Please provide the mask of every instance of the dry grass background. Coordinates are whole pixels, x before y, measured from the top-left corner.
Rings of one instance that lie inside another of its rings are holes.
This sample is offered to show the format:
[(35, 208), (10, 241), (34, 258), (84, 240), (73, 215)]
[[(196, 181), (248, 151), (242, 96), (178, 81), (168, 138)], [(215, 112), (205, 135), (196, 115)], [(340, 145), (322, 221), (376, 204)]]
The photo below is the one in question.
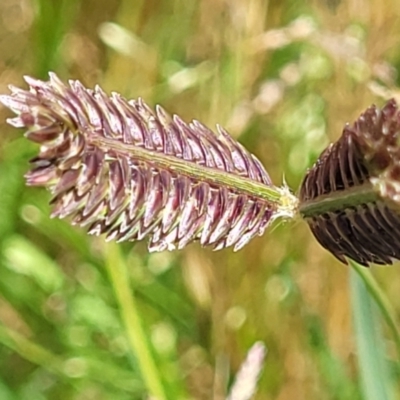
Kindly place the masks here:
[[(304, 173), (325, 146), (339, 136), (344, 125), (372, 103), (381, 105), (386, 97), (399, 97), (400, 33), (400, 3), (396, 0), (321, 0), (317, 1), (213, 0), (74, 0), (2, 0), (0, 4), (0, 93), (8, 92), (7, 84), (21, 85), (24, 73), (45, 79), (51, 69), (64, 79), (79, 79), (87, 86), (102, 85), (106, 91), (117, 90), (127, 97), (143, 97), (150, 105), (158, 103), (187, 120), (195, 118), (212, 127), (218, 122), (262, 160), (276, 185), (282, 183), (283, 176), (295, 191)], [(253, 343), (261, 339), (269, 350), (256, 399), (361, 399), (348, 285), (349, 268), (339, 263), (318, 245), (303, 222), (296, 221), (274, 227), (236, 254), (228, 250), (214, 253), (194, 245), (178, 253), (147, 254), (144, 243), (121, 245), (146, 331), (155, 349), (155, 357), (167, 385), (169, 398), (223, 399), (228, 381)], [(64, 221), (49, 220), (48, 193), (24, 187), (23, 174), (35, 148), (3, 122), (10, 113), (0, 108), (0, 399), (11, 399), (140, 399), (146, 391), (120, 321), (118, 309), (104, 266), (105, 245), (102, 239), (92, 238)], [(399, 314), (400, 281), (398, 267), (372, 267), (373, 272)], [(384, 330), (385, 344), (395, 377), (400, 378), (400, 368), (389, 333)]]

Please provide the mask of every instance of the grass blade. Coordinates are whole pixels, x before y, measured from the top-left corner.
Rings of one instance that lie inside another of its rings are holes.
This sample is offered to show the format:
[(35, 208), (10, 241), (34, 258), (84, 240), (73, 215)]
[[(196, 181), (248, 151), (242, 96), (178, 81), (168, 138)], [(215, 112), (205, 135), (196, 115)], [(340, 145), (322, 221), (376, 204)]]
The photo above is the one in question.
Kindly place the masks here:
[(390, 385), (390, 376), (384, 355), (383, 339), (380, 332), (379, 325), (379, 321), (374, 310), (374, 302), (369, 292), (367, 287), (356, 271), (355, 266), (350, 272), (352, 306), (356, 343), (358, 355), (358, 362), (361, 381), (361, 388), (364, 400), (388, 400), (392, 399), (392, 395)]
[(350, 264), (353, 269), (363, 281), (369, 293), (374, 299), (376, 304), (380, 310), (382, 315), (384, 319), (391, 331), (394, 339), (399, 357), (400, 357), (400, 333), (398, 325), (396, 319), (396, 314), (389, 300), (386, 295), (379, 286), (371, 273), (371, 271), (349, 259)]

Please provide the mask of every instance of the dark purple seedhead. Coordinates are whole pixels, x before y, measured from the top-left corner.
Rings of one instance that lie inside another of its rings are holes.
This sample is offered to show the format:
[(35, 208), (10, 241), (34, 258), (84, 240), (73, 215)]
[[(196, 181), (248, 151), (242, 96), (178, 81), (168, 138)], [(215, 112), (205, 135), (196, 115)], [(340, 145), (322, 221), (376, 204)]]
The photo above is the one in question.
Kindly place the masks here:
[(338, 141), (328, 147), (321, 155), (313, 167), (307, 173), (300, 188), (300, 212), (307, 221), (313, 233), (319, 242), (341, 261), (345, 262), (345, 257), (349, 257), (364, 265), (371, 263), (384, 264), (391, 264), (393, 258), (400, 260), (400, 113), (394, 100), (390, 100), (382, 109), (372, 106), (363, 113), (352, 126), (347, 125)]

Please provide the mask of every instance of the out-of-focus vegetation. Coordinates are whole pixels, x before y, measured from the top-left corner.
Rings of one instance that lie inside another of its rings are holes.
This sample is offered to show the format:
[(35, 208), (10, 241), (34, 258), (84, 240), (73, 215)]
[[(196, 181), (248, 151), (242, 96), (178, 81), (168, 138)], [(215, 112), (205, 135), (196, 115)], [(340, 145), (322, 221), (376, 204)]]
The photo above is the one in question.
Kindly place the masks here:
[[(354, 272), (349, 285), (349, 268), (339, 263), (316, 243), (304, 222), (292, 222), (273, 228), (238, 253), (227, 250), (215, 253), (195, 245), (176, 253), (147, 254), (145, 243), (106, 246), (102, 238), (93, 238), (63, 221), (49, 219), (48, 192), (24, 187), (23, 173), (36, 148), (4, 123), (10, 113), (1, 108), (0, 121), (0, 400), (80, 399), (146, 399), (146, 393), (164, 393), (167, 399), (224, 399), (234, 376), (250, 347), (259, 339), (267, 345), (268, 354), (255, 399), (338, 399), (343, 400), (400, 398), (400, 365), (394, 337)], [(126, 97), (144, 97), (149, 104), (161, 103), (170, 113), (176, 112), (187, 120), (195, 118), (210, 126), (220, 123), (262, 160), (276, 185), (284, 178), (296, 190), (304, 173), (328, 143), (338, 137), (345, 122), (353, 120), (367, 106), (392, 96), (399, 98), (400, 34), (400, 3), (396, 0), (321, 0), (317, 1), (213, 0), (1, 0), (0, 5), (0, 93), (8, 92), (7, 84), (21, 85), (24, 73), (45, 79), (51, 69), (64, 79), (79, 79), (87, 86), (101, 85), (108, 91), (119, 91)], [(372, 271), (393, 309), (392, 317), (398, 320), (400, 283), (398, 267), (372, 267)]]

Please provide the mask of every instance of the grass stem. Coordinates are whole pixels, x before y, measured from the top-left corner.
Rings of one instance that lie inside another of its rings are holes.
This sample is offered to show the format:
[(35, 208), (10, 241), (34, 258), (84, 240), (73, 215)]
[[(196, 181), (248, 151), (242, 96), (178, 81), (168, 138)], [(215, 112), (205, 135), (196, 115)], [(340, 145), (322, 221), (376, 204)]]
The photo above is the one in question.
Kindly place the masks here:
[(106, 247), (106, 267), (118, 304), (123, 322), (125, 326), (128, 339), (133, 354), (137, 359), (142, 375), (143, 379), (152, 398), (159, 400), (166, 400), (167, 398), (164, 386), (151, 349), (149, 340), (144, 330), (135, 297), (129, 284), (129, 278), (126, 265), (118, 247), (115, 243), (109, 243)]

